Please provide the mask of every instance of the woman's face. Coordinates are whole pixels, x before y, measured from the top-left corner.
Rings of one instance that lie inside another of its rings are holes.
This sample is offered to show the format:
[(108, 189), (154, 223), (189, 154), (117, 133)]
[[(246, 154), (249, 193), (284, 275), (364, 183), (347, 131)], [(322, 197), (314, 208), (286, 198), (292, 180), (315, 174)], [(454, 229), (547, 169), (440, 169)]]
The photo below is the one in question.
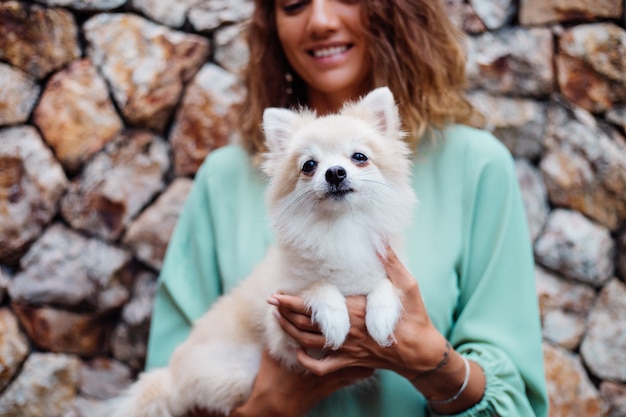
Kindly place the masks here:
[(276, 0), (276, 21), (279, 39), (285, 54), (292, 67), (307, 85), (309, 105), (322, 113), (338, 110), (346, 99), (354, 99), (368, 92), (371, 87), (371, 65), (362, 17), (362, 6), (359, 0)]

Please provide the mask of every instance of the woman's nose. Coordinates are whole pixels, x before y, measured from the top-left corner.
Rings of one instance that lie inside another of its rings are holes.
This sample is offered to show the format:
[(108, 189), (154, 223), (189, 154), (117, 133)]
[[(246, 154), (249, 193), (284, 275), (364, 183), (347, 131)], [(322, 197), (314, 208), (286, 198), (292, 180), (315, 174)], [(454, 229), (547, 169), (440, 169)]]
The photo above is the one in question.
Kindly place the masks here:
[(337, 30), (339, 24), (339, 20), (336, 9), (336, 0), (312, 0), (308, 24), (310, 32), (315, 35), (322, 35)]

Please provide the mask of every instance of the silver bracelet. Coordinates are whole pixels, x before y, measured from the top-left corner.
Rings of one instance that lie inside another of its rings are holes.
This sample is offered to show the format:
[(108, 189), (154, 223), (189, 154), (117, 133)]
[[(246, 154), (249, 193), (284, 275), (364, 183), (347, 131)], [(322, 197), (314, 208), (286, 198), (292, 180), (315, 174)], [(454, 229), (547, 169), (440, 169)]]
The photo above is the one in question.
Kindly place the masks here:
[(458, 392), (449, 399), (441, 400), (428, 400), (429, 403), (434, 405), (447, 404), (452, 402), (458, 399), (462, 394), (465, 390), (468, 384), (470, 376), (470, 365), (468, 360), (463, 356), (462, 356), (465, 366), (465, 372), (466, 370), (465, 377), (463, 383)]

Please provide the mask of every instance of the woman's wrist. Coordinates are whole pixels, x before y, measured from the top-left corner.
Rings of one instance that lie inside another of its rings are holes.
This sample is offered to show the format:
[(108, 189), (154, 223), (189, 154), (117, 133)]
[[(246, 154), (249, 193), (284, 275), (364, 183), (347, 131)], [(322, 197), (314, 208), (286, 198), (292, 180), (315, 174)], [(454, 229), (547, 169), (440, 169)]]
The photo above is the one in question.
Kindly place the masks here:
[[(430, 408), (440, 414), (457, 414), (470, 408), (480, 402), (484, 394), (486, 382), (485, 374), (480, 366), (475, 362), (468, 360), (469, 368), (468, 378), (466, 386), (453, 401), (436, 402), (429, 402)], [(448, 399), (453, 398), (448, 396)]]
[(443, 399), (438, 399), (428, 398), (429, 404), (434, 405), (439, 405), (450, 404), (457, 400), (465, 391), (468, 385), (471, 374), (470, 364), (468, 359), (462, 356), (464, 362), (465, 368), (465, 374), (464, 379), (460, 388), (455, 394), (450, 397)]
[(416, 370), (408, 370), (402, 373), (429, 401), (429, 407), (440, 414), (454, 414), (466, 410), (480, 401), (484, 393), (486, 380), (482, 368), (476, 363), (465, 358), (453, 349), (447, 339), (437, 354), (438, 361), (432, 361), (433, 365), (426, 369)]

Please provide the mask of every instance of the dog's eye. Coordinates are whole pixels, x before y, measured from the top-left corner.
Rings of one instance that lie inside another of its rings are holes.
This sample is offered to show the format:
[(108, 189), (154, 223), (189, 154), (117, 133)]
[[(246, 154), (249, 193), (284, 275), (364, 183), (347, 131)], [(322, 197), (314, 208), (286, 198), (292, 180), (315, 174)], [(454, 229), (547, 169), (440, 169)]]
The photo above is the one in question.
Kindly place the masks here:
[(368, 161), (368, 157), (364, 154), (359, 152), (357, 152), (352, 155), (352, 160), (360, 164), (362, 164)]
[(305, 162), (302, 167), (302, 172), (306, 174), (310, 174), (314, 171), (317, 166), (317, 162), (313, 160), (309, 160)]

